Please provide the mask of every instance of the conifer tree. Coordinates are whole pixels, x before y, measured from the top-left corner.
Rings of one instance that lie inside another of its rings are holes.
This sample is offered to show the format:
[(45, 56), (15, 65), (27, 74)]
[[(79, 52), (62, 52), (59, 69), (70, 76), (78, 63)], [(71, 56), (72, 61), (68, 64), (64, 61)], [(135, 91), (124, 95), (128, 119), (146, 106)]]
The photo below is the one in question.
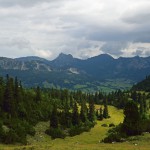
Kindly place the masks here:
[(88, 117), (89, 121), (94, 122), (95, 120), (95, 108), (93, 99), (90, 98), (89, 103), (89, 112)]
[(56, 104), (55, 103), (50, 117), (50, 128), (58, 128), (58, 117)]
[(75, 127), (75, 125), (79, 125), (80, 121), (78, 110), (77, 102), (75, 102), (74, 105), (72, 115), (72, 123)]
[(15, 87), (14, 94), (14, 98), (18, 100), (19, 91), (18, 84), (18, 80), (16, 76), (15, 79)]
[(131, 98), (136, 102), (137, 102), (137, 92), (135, 91), (134, 90), (131, 94)]
[(141, 133), (140, 124), (140, 112), (139, 114), (137, 103), (136, 103), (133, 101), (128, 101), (124, 109), (124, 115), (125, 115), (123, 123), (123, 129), (126, 134), (131, 136), (132, 135), (137, 135)]
[(108, 118), (109, 116), (108, 111), (107, 100), (105, 98), (104, 105), (103, 114), (103, 118)]
[(106, 104), (104, 105), (103, 114), (103, 118), (108, 118), (108, 108)]
[(0, 77), (0, 108), (1, 110), (3, 100), (4, 90), (4, 81), (2, 77)]
[(35, 100), (38, 104), (39, 101), (40, 103), (42, 98), (41, 95), (41, 91), (39, 86), (37, 86), (36, 91), (36, 95)]
[(67, 99), (65, 100), (64, 113), (64, 118), (61, 118), (64, 120), (64, 124), (66, 127), (70, 127), (71, 125), (71, 116), (69, 110), (69, 104), (67, 103), (69, 103)]
[(3, 106), (3, 110), (9, 114), (9, 116), (13, 116), (14, 118), (15, 114), (15, 109), (14, 94), (14, 90), (13, 79), (11, 78), (9, 78), (8, 74), (7, 76), (6, 85), (4, 93)]
[(81, 109), (80, 114), (80, 118), (82, 122), (86, 122), (87, 120), (87, 108), (85, 100), (82, 100), (81, 103)]
[(142, 118), (144, 114), (144, 105), (142, 97), (140, 100), (140, 114)]
[(101, 106), (100, 109), (100, 120), (103, 120), (103, 110)]
[(144, 111), (145, 115), (147, 113), (147, 109), (146, 96), (144, 92), (142, 98), (143, 99), (143, 103)]

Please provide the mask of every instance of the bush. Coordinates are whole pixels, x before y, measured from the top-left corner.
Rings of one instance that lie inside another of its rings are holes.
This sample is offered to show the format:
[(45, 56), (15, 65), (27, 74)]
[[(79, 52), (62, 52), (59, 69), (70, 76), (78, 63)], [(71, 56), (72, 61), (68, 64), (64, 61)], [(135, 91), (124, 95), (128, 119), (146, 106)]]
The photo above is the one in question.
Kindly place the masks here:
[(31, 126), (28, 122), (24, 121), (23, 123), (22, 121), (22, 125), (25, 129), (25, 132), (30, 135), (34, 136), (35, 134), (35, 130), (32, 125)]
[(3, 139), (3, 142), (6, 144), (13, 144), (17, 141), (18, 141), (19, 136), (18, 138), (18, 136), (13, 129), (10, 129), (9, 132), (6, 133)]
[(103, 124), (100, 126), (104, 127), (108, 127), (108, 125), (107, 124)]
[(93, 126), (94, 128), (95, 122), (86, 121), (84, 124), (76, 126), (72, 126), (69, 131), (69, 135), (72, 136), (78, 135), (84, 132), (86, 132), (90, 131), (90, 130)]
[(27, 143), (27, 139), (26, 138), (27, 134), (34, 135), (35, 133), (35, 131), (32, 125), (31, 126), (28, 122), (17, 119), (12, 119), (6, 122), (6, 127), (8, 128), (7, 130), (9, 131), (5, 131), (2, 139), (4, 143), (11, 144), (19, 142), (20, 143), (25, 144)]
[(66, 136), (64, 132), (59, 128), (51, 128), (47, 130), (46, 129), (45, 133), (51, 136), (52, 139), (59, 138), (63, 138), (63, 140)]
[(96, 122), (94, 122), (86, 121), (83, 126), (86, 127), (93, 128), (96, 124)]
[(105, 138), (104, 138), (103, 142), (106, 143), (118, 142), (122, 142), (122, 138), (120, 134), (116, 133), (112, 133), (110, 134)]
[(141, 121), (141, 128), (142, 132), (150, 132), (150, 120), (145, 120)]
[(116, 126), (112, 123), (108, 125), (110, 126), (108, 127), (114, 127)]
[(0, 120), (0, 141), (1, 143), (5, 134), (4, 130), (2, 126), (2, 122)]
[(119, 142), (123, 142), (124, 140), (125, 137), (126, 139), (126, 133), (125, 135), (123, 131), (122, 133), (122, 124), (120, 124), (114, 128), (113, 128), (108, 131), (108, 136), (101, 141), (105, 143)]
[[(73, 136), (81, 134), (83, 131), (84, 133), (84, 128), (79, 126), (74, 126), (70, 128), (69, 133), (70, 136)], [(88, 128), (87, 130), (89, 130)]]

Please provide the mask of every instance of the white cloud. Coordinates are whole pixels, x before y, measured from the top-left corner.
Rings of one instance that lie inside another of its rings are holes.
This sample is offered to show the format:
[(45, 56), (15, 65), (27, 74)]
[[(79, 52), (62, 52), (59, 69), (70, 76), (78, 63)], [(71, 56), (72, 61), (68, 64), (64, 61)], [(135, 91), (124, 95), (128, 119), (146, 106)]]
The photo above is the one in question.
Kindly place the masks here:
[(52, 52), (51, 51), (41, 50), (36, 50), (34, 51), (36, 56), (39, 56), (43, 58), (47, 58), (48, 59), (52, 57)]
[[(93, 0), (55, 0), (56, 1), (48, 0), (8, 0), (0, 0), (0, 40), (1, 38), (0, 47), (0, 55), (3, 55), (13, 57), (17, 57), (27, 55), (38, 55), (46, 58), (53, 59), (61, 52), (70, 53), (77, 57), (84, 58), (96, 55), (104, 52), (108, 52), (113, 55), (118, 56), (126, 55), (131, 56), (137, 53), (143, 56), (149, 55), (149, 50), (147, 46), (150, 42), (150, 2), (149, 0)], [(146, 49), (144, 53), (137, 51), (139, 47), (137, 43), (142, 43), (142, 47)], [(134, 48), (126, 44), (134, 45)]]
[(126, 48), (121, 52), (123, 52), (123, 56), (127, 57), (134, 56), (138, 56), (136, 55), (144, 57), (146, 56), (149, 56), (150, 52), (150, 43), (129, 43), (128, 48)]

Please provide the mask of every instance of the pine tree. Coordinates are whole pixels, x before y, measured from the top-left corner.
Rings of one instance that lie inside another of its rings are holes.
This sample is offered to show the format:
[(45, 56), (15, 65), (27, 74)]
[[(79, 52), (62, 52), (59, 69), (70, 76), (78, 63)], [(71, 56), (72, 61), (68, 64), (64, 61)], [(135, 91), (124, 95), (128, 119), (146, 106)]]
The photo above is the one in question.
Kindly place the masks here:
[(145, 115), (147, 113), (147, 109), (146, 96), (144, 92), (142, 98), (143, 99), (143, 103), (144, 111)]
[(94, 122), (95, 120), (95, 109), (94, 102), (90, 97), (89, 104), (89, 112), (88, 117), (89, 121)]
[(69, 103), (67, 99), (65, 100), (64, 113), (64, 118), (62, 118), (64, 121), (63, 120), (65, 127), (70, 127), (71, 125), (71, 116), (69, 110), (69, 104), (67, 103)]
[(103, 110), (101, 106), (100, 108), (100, 118), (99, 116), (100, 120), (103, 120)]
[(128, 135), (136, 135), (141, 134), (140, 123), (141, 119), (140, 121), (140, 112), (139, 114), (137, 103), (136, 103), (133, 101), (128, 101), (124, 109), (124, 115), (125, 115), (123, 123), (123, 131)]
[(0, 110), (2, 107), (3, 98), (4, 92), (4, 81), (2, 77), (0, 77)]
[(144, 105), (142, 97), (139, 101), (140, 101), (140, 114), (143, 119), (144, 113)]
[(79, 125), (80, 121), (78, 110), (77, 103), (76, 101), (74, 104), (72, 116), (72, 123), (75, 127), (75, 125)]
[(137, 102), (137, 92), (135, 91), (134, 90), (131, 94), (131, 98), (136, 102)]
[(108, 118), (108, 108), (106, 104), (104, 105), (103, 114), (103, 118)]
[(50, 118), (50, 128), (58, 128), (58, 118), (57, 109), (56, 105), (54, 105)]
[(87, 120), (87, 108), (85, 100), (82, 100), (81, 105), (80, 118), (82, 122), (86, 122)]
[(103, 118), (108, 118), (109, 116), (108, 111), (107, 100), (105, 98), (104, 105), (103, 114)]
[(18, 100), (19, 91), (18, 82), (18, 80), (16, 76), (15, 79), (15, 87), (14, 94), (14, 98)]
[(41, 91), (39, 86), (37, 86), (36, 91), (36, 95), (35, 100), (38, 104), (39, 101), (40, 103), (42, 99), (41, 95)]
[(17, 105), (14, 100), (14, 87), (13, 78), (9, 78), (8, 74), (7, 76), (6, 85), (4, 93), (3, 106), (3, 111), (8, 113), (10, 118), (11, 115), (11, 117), (15, 117), (16, 116), (16, 112), (15, 112), (16, 110), (15, 105)]

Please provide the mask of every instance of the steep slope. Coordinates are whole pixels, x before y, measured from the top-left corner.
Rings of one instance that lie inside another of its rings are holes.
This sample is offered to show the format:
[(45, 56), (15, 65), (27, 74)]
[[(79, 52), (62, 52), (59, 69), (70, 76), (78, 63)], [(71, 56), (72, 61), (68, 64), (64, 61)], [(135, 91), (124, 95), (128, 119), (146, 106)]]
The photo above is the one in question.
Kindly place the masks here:
[(147, 76), (146, 78), (132, 87), (133, 90), (145, 91), (150, 92), (150, 76)]

